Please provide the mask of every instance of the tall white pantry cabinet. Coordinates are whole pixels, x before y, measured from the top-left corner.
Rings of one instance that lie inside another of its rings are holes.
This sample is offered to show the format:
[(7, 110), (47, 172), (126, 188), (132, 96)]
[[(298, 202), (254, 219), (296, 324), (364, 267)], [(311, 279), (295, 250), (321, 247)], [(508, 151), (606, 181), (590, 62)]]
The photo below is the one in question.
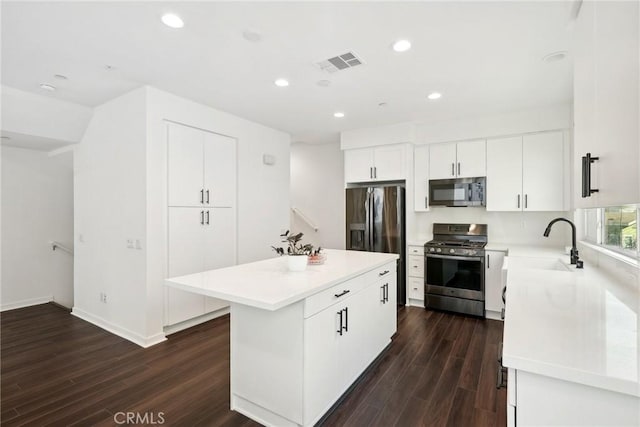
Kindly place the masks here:
[[(168, 165), (168, 250), (167, 277), (174, 277), (229, 266), (236, 265), (236, 139), (176, 123), (167, 123)], [(173, 325), (228, 306), (228, 302), (167, 287), (165, 325)]]

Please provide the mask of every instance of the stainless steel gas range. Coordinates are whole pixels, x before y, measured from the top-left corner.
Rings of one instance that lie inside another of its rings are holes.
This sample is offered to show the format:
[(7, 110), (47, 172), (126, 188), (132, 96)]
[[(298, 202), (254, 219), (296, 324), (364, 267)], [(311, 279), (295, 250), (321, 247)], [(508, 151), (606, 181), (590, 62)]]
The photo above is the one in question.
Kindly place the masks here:
[(485, 270), (484, 266), (485, 254), (484, 248), (487, 243), (487, 224), (443, 224), (435, 223), (433, 227), (433, 239), (425, 244), (425, 308), (443, 310), (484, 317), (485, 313)]

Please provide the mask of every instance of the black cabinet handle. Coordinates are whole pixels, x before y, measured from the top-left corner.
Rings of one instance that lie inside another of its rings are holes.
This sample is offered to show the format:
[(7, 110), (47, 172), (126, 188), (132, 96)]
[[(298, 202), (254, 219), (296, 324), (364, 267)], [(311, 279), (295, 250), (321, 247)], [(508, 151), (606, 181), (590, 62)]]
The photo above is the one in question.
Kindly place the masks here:
[(590, 153), (586, 153), (586, 155), (582, 157), (582, 198), (590, 197), (592, 193), (595, 193), (599, 191), (598, 189), (591, 189), (591, 164), (599, 159), (599, 157), (592, 157)]
[(383, 276), (389, 273), (389, 270), (386, 270), (380, 273), (379, 272), (379, 276)]
[(200, 192), (200, 203), (203, 204), (204, 204), (204, 189), (201, 189)]
[(455, 176), (455, 165), (453, 162), (451, 165), (451, 175), (454, 176)]
[(457, 166), (457, 170), (459, 176), (461, 174), (460, 170), (461, 170), (460, 162), (458, 162)]
[(503, 303), (507, 304), (506, 303), (506, 290), (507, 290), (506, 286), (504, 286), (502, 292), (502, 297)]
[(370, 178), (373, 179), (373, 167), (370, 167)]
[(388, 294), (389, 296), (389, 284), (387, 283), (383, 286), (385, 286), (385, 303), (389, 301)]
[(505, 368), (500, 364), (498, 364), (498, 368), (496, 384), (496, 388), (498, 389), (506, 387), (506, 368)]
[(338, 298), (343, 296), (350, 292), (350, 290), (343, 290), (343, 292), (339, 294), (334, 294), (335, 297)]
[(528, 208), (528, 194), (525, 194), (524, 197), (524, 207), (525, 209)]
[(206, 203), (209, 204), (210, 200), (210, 192), (207, 188), (206, 193)]
[(206, 213), (206, 224), (209, 225), (210, 223), (210, 211), (207, 210)]
[(339, 315), (339, 328), (337, 331), (342, 337), (343, 333), (343, 331), (342, 333), (343, 327), (343, 311), (341, 310), (336, 313)]
[(384, 303), (385, 303), (385, 285), (383, 285), (379, 288), (381, 288), (382, 292), (381, 302)]
[(517, 208), (520, 208), (520, 197), (521, 197), (519, 193), (517, 196)]
[(423, 207), (428, 208), (428, 197), (425, 197), (425, 206)]
[(200, 220), (201, 225), (204, 225), (204, 211), (202, 211), (200, 212), (201, 222)]
[(345, 324), (344, 328), (345, 332), (348, 332), (348, 307), (346, 307), (344, 308), (345, 320)]

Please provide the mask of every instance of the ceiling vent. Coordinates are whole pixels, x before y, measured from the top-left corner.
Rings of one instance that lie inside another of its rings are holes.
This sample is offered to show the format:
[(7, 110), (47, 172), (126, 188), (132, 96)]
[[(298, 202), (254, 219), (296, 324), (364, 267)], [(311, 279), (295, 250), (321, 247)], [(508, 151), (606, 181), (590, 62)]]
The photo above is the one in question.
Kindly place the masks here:
[(321, 61), (316, 64), (320, 69), (329, 73), (333, 73), (337, 71), (343, 70), (357, 66), (363, 64), (363, 61), (359, 58), (352, 52), (347, 52), (347, 53)]

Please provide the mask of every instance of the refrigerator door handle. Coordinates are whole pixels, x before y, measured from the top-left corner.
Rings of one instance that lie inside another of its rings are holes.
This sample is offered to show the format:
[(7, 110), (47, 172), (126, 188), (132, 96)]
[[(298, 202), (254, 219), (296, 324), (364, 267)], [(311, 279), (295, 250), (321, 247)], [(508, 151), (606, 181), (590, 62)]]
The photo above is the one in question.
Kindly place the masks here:
[(364, 251), (370, 251), (370, 194), (370, 190), (371, 189), (367, 188), (367, 192), (364, 204), (365, 214), (365, 220), (364, 241)]

